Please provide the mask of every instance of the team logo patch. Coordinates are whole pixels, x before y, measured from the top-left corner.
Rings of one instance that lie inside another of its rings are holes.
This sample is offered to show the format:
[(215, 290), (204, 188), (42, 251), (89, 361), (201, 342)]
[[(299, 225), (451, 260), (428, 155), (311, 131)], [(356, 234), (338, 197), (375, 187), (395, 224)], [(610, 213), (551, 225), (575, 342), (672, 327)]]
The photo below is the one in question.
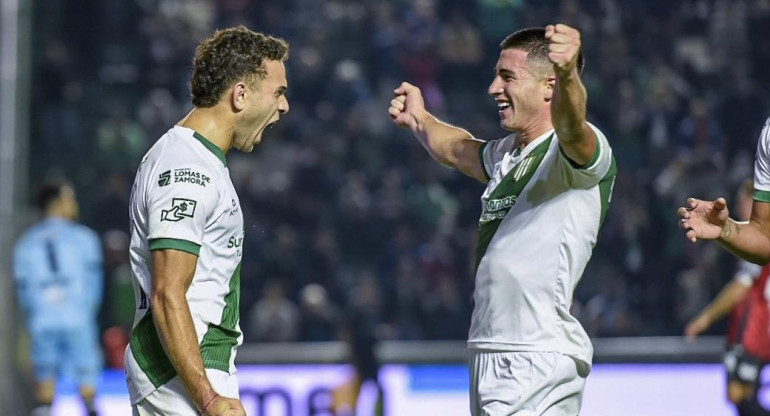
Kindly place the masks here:
[(170, 184), (171, 178), (171, 172), (172, 171), (168, 170), (159, 175), (158, 185), (161, 187), (164, 187)]
[(186, 218), (193, 218), (197, 202), (194, 200), (183, 198), (173, 198), (171, 210), (162, 210), (161, 221), (167, 221), (176, 222)]

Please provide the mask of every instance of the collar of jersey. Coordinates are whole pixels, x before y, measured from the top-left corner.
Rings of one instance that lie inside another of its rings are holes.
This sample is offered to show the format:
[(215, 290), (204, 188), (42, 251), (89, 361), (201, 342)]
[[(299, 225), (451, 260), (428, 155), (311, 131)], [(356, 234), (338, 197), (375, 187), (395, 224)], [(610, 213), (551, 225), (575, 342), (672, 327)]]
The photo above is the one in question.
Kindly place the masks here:
[(538, 148), (538, 145), (553, 135), (556, 132), (552, 129), (551, 129), (526, 145), (522, 151), (519, 145), (519, 136), (514, 141), (514, 150), (511, 155), (515, 158), (519, 158), (522, 154), (529, 153), (534, 149)]
[(227, 161), (224, 154), (220, 148), (208, 140), (203, 136), (197, 132), (193, 131), (193, 136), (211, 152), (222, 162), (225, 167), (227, 167)]

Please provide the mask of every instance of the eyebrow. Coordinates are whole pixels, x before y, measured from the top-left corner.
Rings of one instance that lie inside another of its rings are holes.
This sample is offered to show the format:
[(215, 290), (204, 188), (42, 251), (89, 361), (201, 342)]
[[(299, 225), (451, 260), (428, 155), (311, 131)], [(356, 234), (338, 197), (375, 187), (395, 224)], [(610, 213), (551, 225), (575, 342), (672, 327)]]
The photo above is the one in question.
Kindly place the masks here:
[(514, 77), (517, 77), (517, 74), (515, 72), (508, 69), (500, 68), (502, 69), (494, 68), (494, 70), (495, 74), (502, 75), (510, 75)]

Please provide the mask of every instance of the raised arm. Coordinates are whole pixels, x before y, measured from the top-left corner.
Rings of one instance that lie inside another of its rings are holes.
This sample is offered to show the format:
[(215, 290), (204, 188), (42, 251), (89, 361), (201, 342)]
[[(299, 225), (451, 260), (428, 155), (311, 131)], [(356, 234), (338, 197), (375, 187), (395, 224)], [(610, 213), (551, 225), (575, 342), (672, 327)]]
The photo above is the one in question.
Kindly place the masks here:
[(706, 201), (693, 198), (688, 198), (686, 207), (680, 207), (678, 211), (680, 219), (680, 228), (686, 231), (686, 237), (692, 242), (699, 240), (716, 240), (725, 248), (735, 255), (750, 262), (763, 265), (770, 262), (770, 203), (754, 201), (752, 205), (751, 219), (746, 222), (738, 222), (730, 218), (725, 198), (719, 198), (714, 201)]
[(389, 113), (395, 124), (401, 127), (409, 128), (415, 136), (435, 160), (444, 165), (455, 168), (483, 183), (487, 183), (487, 178), (479, 156), (479, 149), (484, 142), (476, 139), (466, 130), (448, 124), (438, 119), (427, 111), (419, 88), (404, 81), (394, 92), (395, 96), (390, 104)]
[(549, 49), (548, 58), (553, 64), (555, 75), (554, 93), (551, 103), (551, 112), (552, 120), (561, 148), (569, 159), (581, 166), (586, 165), (591, 161), (595, 154), (597, 143), (596, 134), (586, 121), (586, 111), (587, 93), (580, 79), (579, 57), (581, 45), (580, 31), (563, 24), (547, 25), (545, 36), (549, 43)]
[(160, 339), (167, 355), (201, 414), (206, 415), (246, 415), (238, 400), (219, 396), (212, 387), (207, 377), (200, 350), (186, 295), (193, 278), (197, 262), (197, 256), (183, 251), (168, 249), (152, 251), (153, 267), (153, 287), (151, 297), (154, 322)]

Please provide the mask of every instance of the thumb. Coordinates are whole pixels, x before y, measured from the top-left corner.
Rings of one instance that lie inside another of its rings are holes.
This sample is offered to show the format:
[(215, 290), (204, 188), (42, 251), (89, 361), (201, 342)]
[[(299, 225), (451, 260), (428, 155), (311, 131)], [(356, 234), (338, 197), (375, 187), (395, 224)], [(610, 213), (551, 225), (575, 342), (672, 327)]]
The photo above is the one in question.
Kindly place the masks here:
[(713, 209), (717, 211), (721, 211), (725, 209), (726, 207), (726, 200), (722, 197), (715, 199), (713, 206)]
[(413, 85), (409, 83), (404, 81), (399, 86), (399, 87), (394, 90), (395, 95), (409, 94), (409, 92), (414, 90), (416, 87)]

